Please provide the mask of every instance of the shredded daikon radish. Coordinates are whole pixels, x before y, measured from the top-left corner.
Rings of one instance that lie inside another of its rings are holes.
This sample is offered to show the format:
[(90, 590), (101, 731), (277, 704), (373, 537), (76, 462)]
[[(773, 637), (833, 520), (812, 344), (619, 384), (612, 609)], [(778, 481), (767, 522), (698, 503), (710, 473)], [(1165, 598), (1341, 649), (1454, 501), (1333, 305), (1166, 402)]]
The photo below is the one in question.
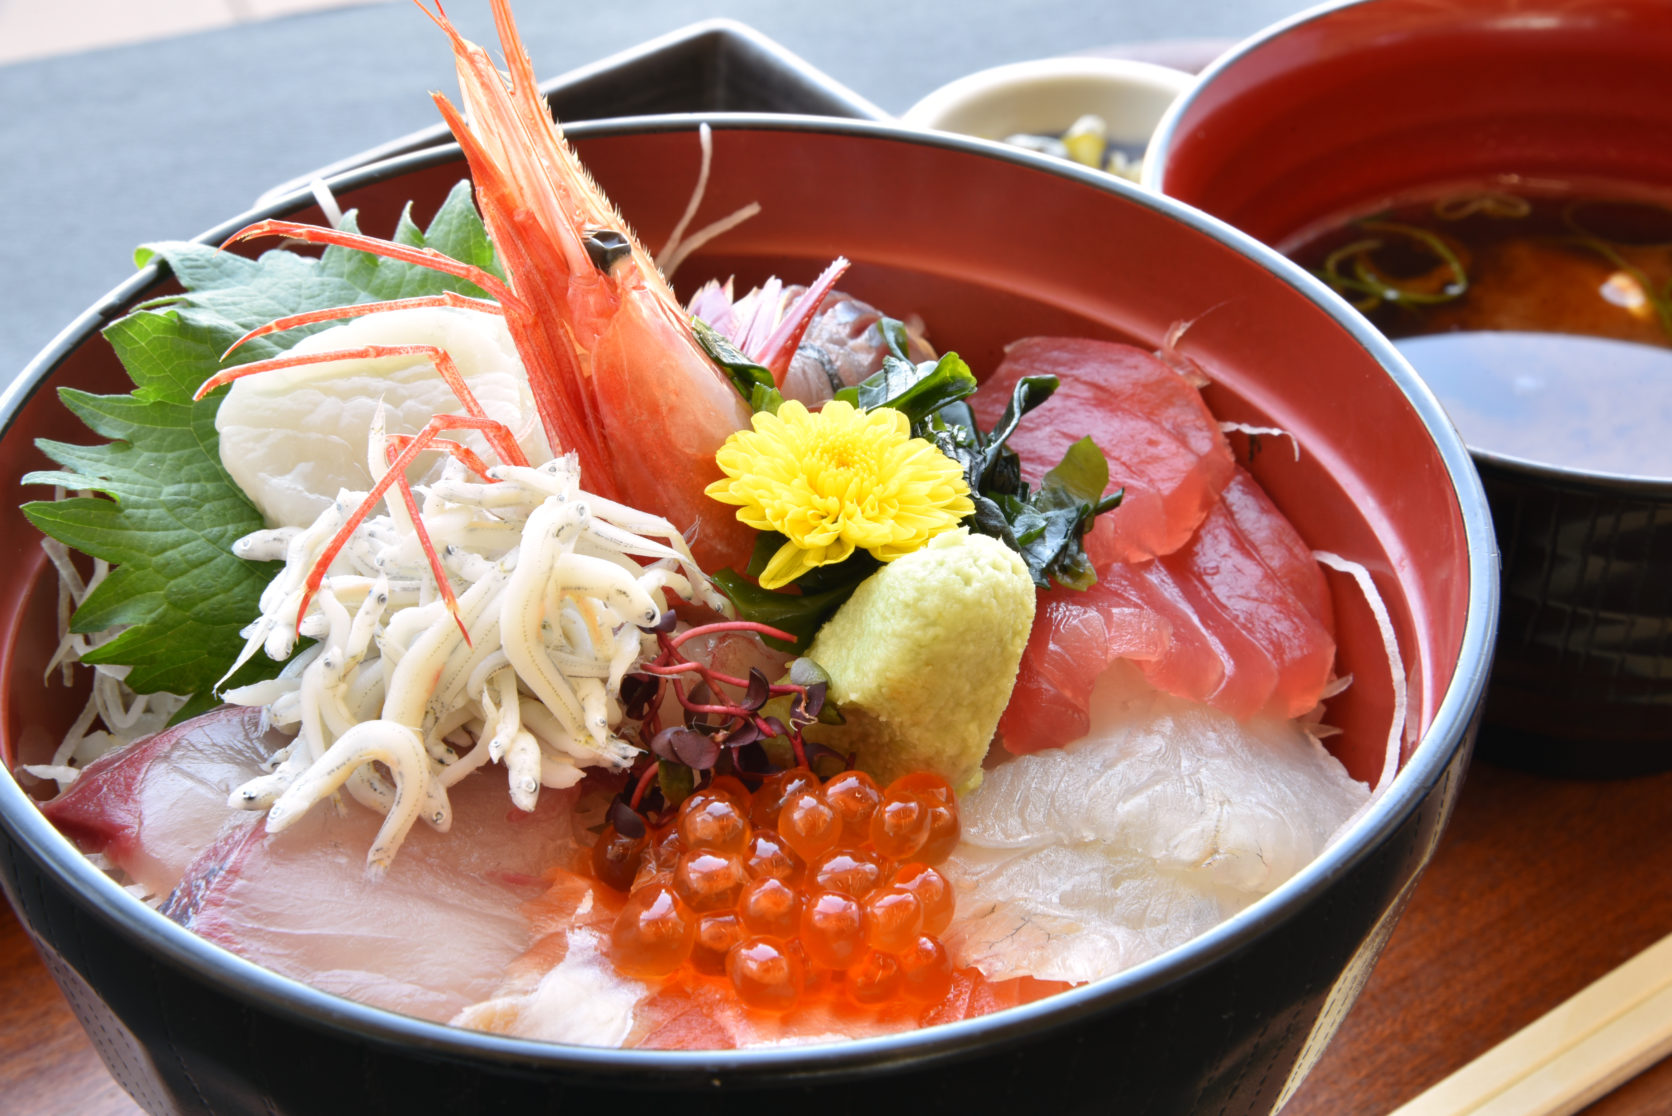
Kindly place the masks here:
[(759, 203), (751, 202), (728, 215), (708, 224), (685, 239), (685, 230), (695, 215), (706, 192), (712, 162), (712, 130), (705, 122), (699, 128), (701, 159), (698, 177), (685, 210), (663, 246), (653, 257), (664, 277), (670, 281), (676, 270), (687, 257), (711, 240), (758, 214), (761, 209)]
[(1179, 351), (1179, 345), (1186, 333), (1205, 317), (1225, 304), (1220, 302), (1191, 318), (1175, 321), (1165, 333), (1161, 346), (1156, 351), (1156, 356), (1174, 369), (1195, 387), (1202, 388), (1213, 382), (1197, 360)]
[(1382, 767), (1369, 799), (1342, 824), (1329, 841), (1333, 844), (1384, 795), (1397, 774), (1401, 760), (1408, 713), (1408, 687), (1405, 669), (1391, 615), (1366, 566), (1326, 551), (1313, 551), (1314, 558), (1322, 564), (1351, 576), (1363, 594), (1375, 620), (1389, 664), (1394, 703)]
[(58, 783), (60, 790), (66, 789), (80, 777), (80, 769), (66, 765), (36, 764), (23, 764), (16, 769), (44, 781), (54, 781)]
[[(92, 665), (93, 679), (88, 698), (48, 763), (19, 765), (18, 770), (57, 784), (61, 793), (77, 780), (81, 769), (112, 749), (160, 730), (184, 704), (185, 698), (170, 694), (138, 694), (126, 685), (127, 666)], [(83, 578), (63, 543), (49, 537), (40, 544), (52, 563), (58, 580), (58, 644), (46, 668), (47, 680), (58, 670), (63, 685), (72, 685), (83, 656), (120, 635), (125, 626), (116, 626), (97, 633), (71, 633), (70, 622), (74, 611), (102, 582), (110, 570), (108, 563), (95, 559), (90, 576)], [(70, 495), (60, 488), (54, 495), (58, 500)]]
[(328, 225), (333, 228), (339, 228), (343, 226), (344, 215), (331, 189), (323, 180), (316, 178), (309, 181), (309, 189)]
[(1266, 427), (1236, 422), (1222, 421), (1219, 424), (1221, 430), (1226, 433), (1239, 432), (1253, 437), (1262, 436), (1270, 436), (1287, 438), (1291, 444), (1295, 461), (1299, 462), (1301, 453), (1298, 437), (1290, 431), (1275, 427)]

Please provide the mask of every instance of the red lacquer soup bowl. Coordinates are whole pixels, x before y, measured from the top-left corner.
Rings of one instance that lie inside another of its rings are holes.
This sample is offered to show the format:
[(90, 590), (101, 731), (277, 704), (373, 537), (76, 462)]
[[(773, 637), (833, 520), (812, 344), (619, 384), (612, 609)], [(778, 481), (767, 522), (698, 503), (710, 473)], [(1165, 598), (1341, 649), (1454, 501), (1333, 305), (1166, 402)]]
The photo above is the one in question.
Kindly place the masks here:
[[(1402, 220), (1403, 202), (1479, 190), (1635, 199), (1666, 207), (1672, 194), (1672, 10), (1660, 0), (1359, 0), (1313, 10), (1257, 35), (1219, 59), (1162, 119), (1146, 168), (1146, 183), (1287, 252), (1344, 220), (1389, 211)], [(1672, 555), (1672, 479), (1650, 451), (1672, 436), (1664, 406), (1642, 391), (1608, 387), (1625, 369), (1613, 355), (1592, 366), (1562, 367), (1546, 381), (1539, 369), (1505, 368), (1506, 380), (1457, 380), (1458, 418), (1488, 493), (1503, 558), (1503, 611), (1481, 749), (1494, 759), (1564, 775), (1625, 775), (1672, 767), (1672, 583), (1663, 574)], [(1561, 449), (1559, 437), (1500, 442), (1499, 421), (1527, 414), (1534, 389), (1556, 435), (1593, 407), (1615, 406), (1624, 418), (1596, 425), (1595, 437), (1613, 450), (1604, 463)], [(1529, 321), (1520, 337), (1538, 341), (1534, 296), (1508, 313)]]
[[(1020, 335), (1057, 333), (1125, 340), (1156, 349), (1175, 322), (1196, 318), (1184, 347), (1214, 378), (1207, 397), (1221, 419), (1293, 431), (1304, 451), (1260, 453), (1250, 465), (1311, 544), (1363, 563), (1388, 605), (1410, 682), (1411, 716), (1401, 773), (1336, 845), (1270, 896), (1192, 943), (1114, 977), (992, 1016), (890, 1037), (812, 1047), (702, 1053), (598, 1050), (514, 1040), (427, 1023), (340, 1000), (263, 970), (198, 939), (127, 895), (47, 825), (19, 784), (0, 776), (0, 870), (7, 893), (117, 1078), (152, 1111), (325, 1113), (373, 1110), (602, 1111), (656, 1103), (682, 1111), (995, 1111), (1000, 1104), (1064, 1112), (1268, 1112), (1304, 1076), (1359, 991), (1453, 805), (1468, 752), (1496, 615), (1495, 558), (1482, 496), (1466, 453), (1432, 399), (1389, 346), (1300, 271), (1223, 224), (1095, 173), (985, 143), (873, 124), (779, 117), (713, 118), (715, 174), (704, 209), (718, 214), (757, 200), (761, 213), (690, 260), (678, 277), (683, 290), (710, 276), (809, 278), (839, 252), (855, 263), (843, 286), (876, 305), (921, 315), (932, 337), (983, 371)], [(55, 591), (38, 546), (9, 502), (0, 651), (6, 667), (1, 739), (8, 762), (42, 760), (78, 704), (40, 681), (53, 640)], [(9, 484), (43, 463), (33, 439), (81, 437), (50, 389), (66, 385), (114, 391), (123, 378), (97, 327), (165, 287), (166, 276), (147, 270), (76, 322), (11, 388), (0, 455)], [(583, 158), (648, 242), (658, 243), (680, 216), (698, 160), (694, 118), (666, 118), (571, 130)], [(1343, 670), (1359, 679), (1332, 707), (1337, 753), (1358, 778), (1374, 779), (1389, 735), (1394, 689), (1373, 614), (1348, 578), (1332, 580)], [(388, 229), (408, 198), (422, 217), (465, 172), (454, 148), (339, 177), (333, 187), (369, 231)], [(310, 198), (296, 197), (271, 212), (318, 220)], [(207, 235), (213, 241), (257, 215), (246, 215)]]

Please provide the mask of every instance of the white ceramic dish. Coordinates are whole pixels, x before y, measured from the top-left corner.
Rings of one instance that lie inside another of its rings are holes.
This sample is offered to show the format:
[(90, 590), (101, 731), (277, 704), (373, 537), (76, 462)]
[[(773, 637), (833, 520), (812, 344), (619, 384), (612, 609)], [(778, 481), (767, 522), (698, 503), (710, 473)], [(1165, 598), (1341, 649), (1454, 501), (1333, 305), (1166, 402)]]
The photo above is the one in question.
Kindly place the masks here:
[(972, 73), (937, 89), (912, 106), (901, 118), (908, 125), (998, 141), (1016, 133), (1059, 134), (1084, 114), (1096, 114), (1107, 124), (1109, 141), (1126, 148), (1143, 149), (1167, 108), (1197, 80), (1193, 74), (1153, 63), (1126, 59), (1066, 56), (1009, 64)]

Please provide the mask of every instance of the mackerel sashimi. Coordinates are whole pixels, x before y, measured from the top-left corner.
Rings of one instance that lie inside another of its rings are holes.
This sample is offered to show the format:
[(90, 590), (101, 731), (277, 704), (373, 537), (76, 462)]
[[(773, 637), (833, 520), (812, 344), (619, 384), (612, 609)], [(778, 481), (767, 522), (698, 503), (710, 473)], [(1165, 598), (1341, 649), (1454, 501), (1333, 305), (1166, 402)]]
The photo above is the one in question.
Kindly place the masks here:
[(260, 709), (226, 706), (108, 753), (87, 767), (68, 790), (42, 807), (46, 817), (85, 852), (100, 854), (146, 894), (161, 897), (171, 893), (204, 848), (227, 824), (254, 825), (258, 819), (249, 814), (229, 814), (226, 801), (233, 788), (259, 770), (269, 753), (289, 740), (281, 734), (262, 732)]
[(384, 880), (368, 878), (363, 852), (383, 819), (353, 801), (313, 812), (291, 830), (270, 835), (257, 814), (227, 809), (228, 794), (257, 774), (282, 734), (263, 732), (260, 709), (227, 706), (109, 754), (86, 769), (70, 790), (43, 808), (48, 817), (86, 852), (98, 852), (159, 901), (169, 917), (248, 960), (362, 1002), (439, 1021), (493, 992), (507, 966), (530, 944), (523, 905), (546, 890), (545, 871), (574, 857), (573, 792), (547, 792), (531, 814), (508, 804), (502, 781), (468, 780), (452, 790), (452, 830), (445, 834), (419, 826)]
[(478, 778), (453, 787), (451, 832), (417, 827), (383, 879), (367, 874), (363, 857), (383, 818), (352, 801), (312, 812), (292, 828), (273, 835), (247, 813), (192, 865), (163, 912), (201, 936), (269, 969), (363, 1003), (441, 1022), (493, 992), (508, 965), (530, 944), (523, 906), (547, 887), (543, 873), (577, 855), (572, 814), (576, 791), (543, 793), (533, 813), (509, 805), (502, 781)]
[(1028, 376), (1056, 376), (1060, 384), (1050, 399), (1033, 411), (1007, 443), (1022, 457), (1024, 479), (1035, 484), (1080, 437), (1090, 436), (1109, 462), (1109, 491), (1125, 490), (1121, 506), (1100, 517), (1085, 539), (1086, 554), (1099, 566), (1110, 560), (1133, 562), (1173, 552), (1188, 541), (1232, 476), (1234, 459), (1220, 426), (1195, 389), (1181, 374), (1156, 356), (1126, 344), (1077, 338), (1029, 337), (1009, 345), (1002, 363), (969, 402), (984, 427), (996, 425), (1018, 382)]

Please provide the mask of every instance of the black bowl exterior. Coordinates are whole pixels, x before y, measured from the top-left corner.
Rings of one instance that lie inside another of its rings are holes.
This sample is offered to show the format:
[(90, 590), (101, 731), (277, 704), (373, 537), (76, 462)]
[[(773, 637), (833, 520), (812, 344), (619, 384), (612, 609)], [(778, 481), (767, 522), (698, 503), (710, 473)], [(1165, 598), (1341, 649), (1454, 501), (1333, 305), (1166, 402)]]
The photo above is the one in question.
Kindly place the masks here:
[(259, 990), (234, 989), (201, 967), (180, 964), (51, 870), (11, 817), (0, 812), (0, 882), (113, 1077), (150, 1113), (289, 1116), (437, 1111), (455, 1114), (594, 1112), (668, 1104), (685, 1113), (983, 1113), (1013, 1109), (1098, 1115), (1114, 1111), (1265, 1116), (1298, 1085), (1359, 993), (1455, 803), (1470, 750), (1465, 741), (1386, 840), (1288, 918), (1282, 934), (1261, 933), (1217, 964), (1203, 965), (1142, 995), (1085, 997), (1068, 1011), (1030, 1012), (996, 1041), (981, 1030), (931, 1051), (816, 1072), (742, 1071), (696, 1059), (644, 1054), (624, 1073), (612, 1059), (591, 1067), (514, 1056), (482, 1035), (474, 1058), (468, 1033), (446, 1049), (424, 1040), (435, 1027), (414, 1022), (410, 1034), (377, 1034), (356, 1025), (355, 1013), (303, 1015)]
[[(670, 1102), (690, 1112), (776, 1110), (789, 1103), (809, 1112), (986, 1112), (1018, 1104), (1065, 1112), (1270, 1113), (1298, 1085), (1354, 1001), (1451, 813), (1469, 756), (1496, 614), (1496, 565), (1478, 483), (1460, 443), (1446, 430), (1437, 405), (1384, 340), (1335, 310), (1320, 286), (1225, 225), (1131, 191), (1128, 198), (1173, 217), (1280, 272), (1370, 351), (1412, 400), (1456, 492), (1468, 553), (1466, 618), (1458, 622), (1457, 668), (1443, 693), (1430, 695), (1430, 728), (1395, 783), (1336, 845), (1265, 900), (1192, 942), (1108, 980), (993, 1015), (899, 1035), (830, 1046), (733, 1052), (620, 1051), (559, 1046), (458, 1030), (337, 999), (245, 962), (144, 909), (56, 833), (11, 778), (0, 774), (0, 883), (115, 1077), (151, 1112), (244, 1113), (595, 1111), (597, 1106)], [(878, 124), (736, 119), (722, 126), (833, 130), (966, 149), (1123, 193), (1098, 175), (952, 136), (921, 140)], [(12, 391), (7, 419), (99, 325), (148, 286), (143, 274), (67, 331)], [(395, 176), (436, 159), (429, 154), (366, 168), (342, 184)], [(219, 240), (247, 218), (205, 235)]]
[(1672, 578), (1672, 485), (1535, 469), (1477, 454), (1477, 464), (1492, 512), (1503, 559), (1500, 627), (1480, 745), (1482, 759), (1564, 777), (1624, 777), (1672, 769)]

